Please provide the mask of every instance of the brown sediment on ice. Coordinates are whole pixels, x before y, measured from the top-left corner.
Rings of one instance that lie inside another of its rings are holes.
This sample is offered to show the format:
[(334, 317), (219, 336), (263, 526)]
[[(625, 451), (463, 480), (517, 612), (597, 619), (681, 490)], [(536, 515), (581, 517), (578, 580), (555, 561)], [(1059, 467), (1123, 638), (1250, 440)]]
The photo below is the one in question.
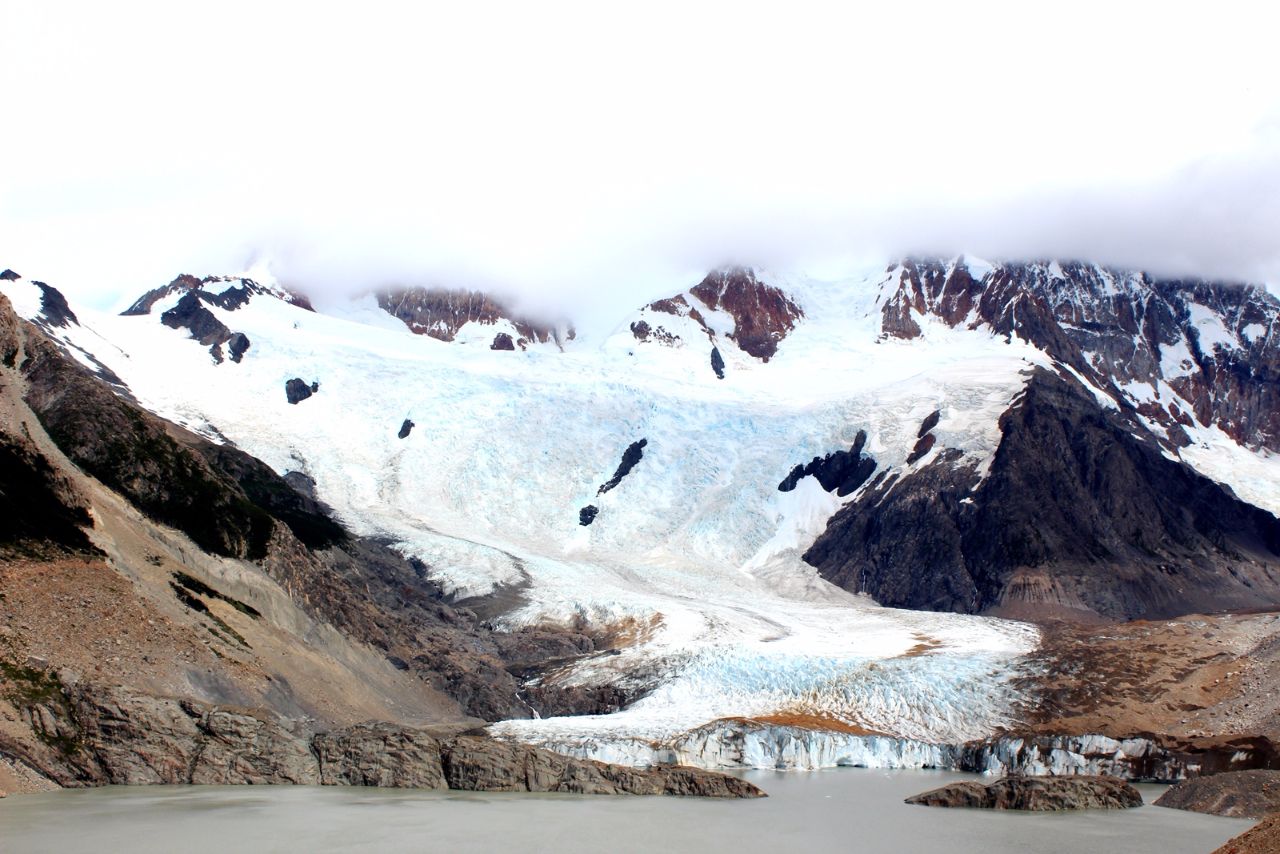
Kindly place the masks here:
[(787, 712), (783, 711), (767, 715), (744, 717), (737, 716), (718, 719), (722, 722), (727, 722), (747, 726), (783, 726), (809, 730), (835, 732), (859, 736), (886, 736), (886, 733), (866, 728), (855, 723), (831, 716), (818, 713), (798, 712)]

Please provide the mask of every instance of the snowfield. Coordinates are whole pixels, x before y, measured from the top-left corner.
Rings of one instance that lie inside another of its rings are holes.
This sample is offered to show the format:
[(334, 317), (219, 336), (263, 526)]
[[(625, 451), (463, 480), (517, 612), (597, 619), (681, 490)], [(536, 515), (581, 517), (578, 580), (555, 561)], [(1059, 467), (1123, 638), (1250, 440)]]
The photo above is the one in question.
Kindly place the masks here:
[[(953, 447), (983, 472), (999, 439), (997, 420), (1021, 391), (1030, 367), (1050, 361), (1025, 343), (924, 321), (921, 340), (880, 340), (878, 300), (884, 272), (835, 282), (769, 275), (807, 314), (767, 365), (720, 339), (727, 377), (714, 377), (706, 338), (682, 330), (683, 346), (636, 342), (625, 321), (609, 336), (510, 352), (490, 351), (493, 327), (469, 329), (451, 344), (412, 334), (365, 299), (313, 313), (262, 295), (238, 311), (209, 310), (252, 341), (242, 363), (213, 364), (207, 348), (160, 323), (161, 303), (148, 316), (123, 317), (76, 309), (82, 326), (53, 331), (118, 374), (145, 407), (213, 438), (233, 442), (281, 472), (300, 471), (315, 479), (319, 496), (358, 534), (385, 537), (430, 565), (436, 578), (459, 599), (517, 589), (522, 605), (499, 619), (507, 626), (548, 622), (630, 627), (637, 643), (579, 663), (554, 677), (568, 684), (616, 683), (653, 687), (642, 699), (614, 715), (502, 722), (495, 732), (586, 756), (642, 763), (672, 757), (699, 764), (791, 765), (928, 763), (928, 748), (891, 744), (954, 742), (987, 736), (1007, 721), (1020, 698), (1009, 679), (1039, 638), (1029, 625), (995, 619), (888, 609), (823, 582), (799, 557), (843, 502), (807, 478), (789, 494), (776, 488), (795, 464), (850, 446), (861, 429), (880, 470), (903, 470), (923, 418), (941, 409), (935, 449), (914, 467)], [(777, 715), (823, 715), (888, 738), (829, 732), (809, 747), (727, 748), (736, 736), (715, 720)], [(615, 489), (597, 496), (628, 445), (644, 438), (643, 458)], [(39, 313), (39, 291), (24, 280), (2, 286), (25, 317)], [(287, 404), (283, 386), (292, 376), (319, 383), (319, 393), (297, 405)], [(1234, 463), (1205, 451), (1203, 464), (1224, 478)], [(579, 510), (590, 503), (600, 510), (591, 526), (579, 525)], [(1242, 494), (1276, 490), (1255, 475)], [(396, 436), (405, 418), (416, 425), (406, 440)]]

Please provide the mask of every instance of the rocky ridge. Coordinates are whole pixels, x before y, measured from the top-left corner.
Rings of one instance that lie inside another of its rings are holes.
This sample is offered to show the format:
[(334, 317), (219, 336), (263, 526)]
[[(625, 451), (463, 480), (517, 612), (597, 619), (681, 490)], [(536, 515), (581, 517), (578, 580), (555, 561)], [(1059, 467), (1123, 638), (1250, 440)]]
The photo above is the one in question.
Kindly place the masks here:
[(1280, 449), (1280, 302), (1263, 287), (1233, 283), (1155, 279), (1144, 273), (1118, 270), (1085, 263), (1052, 261), (990, 265), (961, 260), (907, 260), (890, 268), (882, 292), (882, 326), (885, 336), (908, 339), (922, 335), (921, 320), (926, 315), (951, 326), (974, 328), (984, 324), (998, 334), (1023, 338), (1136, 408), (1173, 447), (1189, 442), (1183, 428), (1195, 423), (1218, 426), (1235, 440), (1252, 448)]
[(576, 334), (572, 326), (566, 323), (549, 323), (533, 320), (518, 314), (497, 298), (479, 291), (415, 287), (382, 292), (376, 295), (377, 303), (384, 311), (402, 321), (412, 332), (445, 341), (453, 341), (465, 324), (474, 323), (489, 326), (508, 324), (516, 334), (514, 342), (509, 333), (499, 332), (493, 338), (490, 349), (499, 350), (525, 349), (533, 343), (553, 343), (562, 349), (566, 341), (573, 340)]
[(768, 362), (776, 353), (780, 343), (804, 316), (804, 312), (785, 291), (759, 279), (751, 268), (727, 267), (712, 272), (687, 292), (653, 302), (641, 309), (640, 318), (630, 323), (630, 330), (636, 341), (674, 347), (694, 346), (698, 338), (706, 337), (711, 368), (720, 379), (725, 377), (726, 361), (717, 344), (722, 337), (734, 343), (743, 353), (762, 362)]

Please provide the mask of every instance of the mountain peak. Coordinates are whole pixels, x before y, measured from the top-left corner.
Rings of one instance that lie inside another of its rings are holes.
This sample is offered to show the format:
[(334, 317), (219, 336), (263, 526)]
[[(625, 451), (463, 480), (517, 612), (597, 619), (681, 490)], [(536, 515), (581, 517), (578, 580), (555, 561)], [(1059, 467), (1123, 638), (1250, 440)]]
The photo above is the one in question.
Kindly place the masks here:
[(553, 343), (562, 348), (565, 341), (573, 340), (576, 334), (572, 325), (566, 322), (552, 323), (536, 320), (514, 310), (502, 300), (485, 292), (461, 289), (412, 287), (376, 293), (378, 306), (404, 323), (412, 332), (448, 342), (456, 340), (465, 327), (473, 323), (483, 328), (485, 336), (492, 339), (491, 349), (525, 349), (533, 343)]
[(200, 300), (232, 311), (248, 302), (253, 295), (260, 294), (273, 297), (310, 311), (314, 310), (310, 302), (305, 296), (274, 284), (263, 284), (245, 276), (207, 276), (202, 279), (186, 273), (179, 275), (166, 285), (148, 291), (120, 314), (127, 316), (133, 316), (150, 314), (157, 304), (163, 302), (165, 309), (172, 308), (186, 293), (195, 292)]

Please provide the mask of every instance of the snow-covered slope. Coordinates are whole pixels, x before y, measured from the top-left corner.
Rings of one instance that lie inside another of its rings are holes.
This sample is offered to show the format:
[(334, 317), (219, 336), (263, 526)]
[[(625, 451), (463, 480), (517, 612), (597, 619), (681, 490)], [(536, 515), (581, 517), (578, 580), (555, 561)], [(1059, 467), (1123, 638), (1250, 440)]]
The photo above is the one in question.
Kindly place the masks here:
[[(861, 495), (828, 493), (810, 476), (785, 493), (777, 486), (797, 464), (851, 445), (861, 430), (879, 469), (907, 477), (951, 450), (981, 478), (1000, 440), (999, 420), (1023, 390), (1031, 370), (1056, 362), (1026, 340), (920, 313), (910, 340), (884, 335), (884, 293), (892, 276), (878, 269), (835, 282), (761, 273), (803, 312), (766, 362), (730, 344), (720, 345), (728, 367), (722, 380), (710, 367), (705, 322), (664, 314), (681, 341), (639, 340), (630, 317), (602, 340), (577, 340), (572, 347), (506, 351), (442, 341), (371, 319), (379, 311), (369, 298), (335, 314), (317, 313), (263, 291), (233, 310), (205, 305), (221, 324), (253, 342), (241, 361), (216, 363), (188, 329), (165, 327), (155, 315), (113, 316), (76, 309), (78, 322), (50, 330), (89, 365), (110, 370), (145, 407), (213, 438), (229, 440), (281, 472), (304, 472), (343, 522), (360, 534), (384, 537), (423, 562), (460, 600), (497, 593), (516, 606), (496, 619), (508, 626), (545, 622), (610, 627), (635, 642), (543, 676), (566, 684), (627, 686), (642, 698), (614, 715), (510, 722), (503, 732), (600, 756), (629, 755), (619, 744), (670, 739), (722, 718), (827, 717), (866, 731), (936, 743), (982, 737), (1007, 721), (1019, 698), (1011, 680), (1020, 656), (1036, 646), (1037, 632), (1028, 625), (982, 617), (892, 610), (833, 587), (799, 558), (837, 509)], [(1205, 450), (1194, 462), (1264, 506), (1280, 506), (1259, 454), (1232, 443), (1229, 455)], [(21, 314), (40, 318), (41, 291), (20, 279), (2, 284)], [(601, 492), (629, 446), (644, 439), (643, 455), (614, 488)], [(297, 404), (287, 402), (284, 385), (295, 377), (318, 391)], [(937, 411), (933, 445), (917, 454), (924, 420)], [(598, 509), (589, 525), (580, 514), (587, 505)]]

